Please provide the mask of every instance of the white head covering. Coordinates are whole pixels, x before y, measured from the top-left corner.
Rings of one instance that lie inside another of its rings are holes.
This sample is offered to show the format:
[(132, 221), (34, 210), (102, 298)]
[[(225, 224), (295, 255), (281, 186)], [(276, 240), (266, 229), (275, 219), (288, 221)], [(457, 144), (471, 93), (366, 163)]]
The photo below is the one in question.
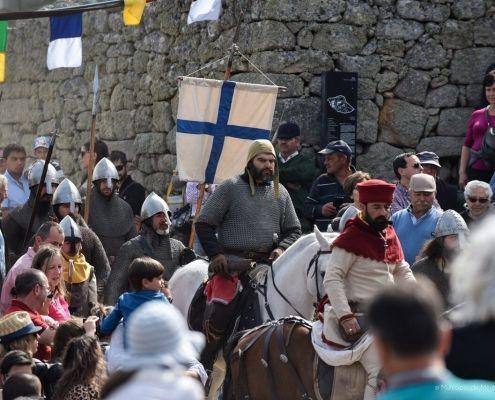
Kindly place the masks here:
[(126, 333), (127, 347), (127, 358), (122, 367), (127, 370), (137, 369), (145, 367), (160, 366), (172, 367), (181, 365), (185, 368), (198, 357), (205, 343), (204, 337), (201, 333), (190, 331), (187, 326), (185, 319), (175, 307), (160, 301), (149, 301), (136, 309), (132, 314), (129, 320)]

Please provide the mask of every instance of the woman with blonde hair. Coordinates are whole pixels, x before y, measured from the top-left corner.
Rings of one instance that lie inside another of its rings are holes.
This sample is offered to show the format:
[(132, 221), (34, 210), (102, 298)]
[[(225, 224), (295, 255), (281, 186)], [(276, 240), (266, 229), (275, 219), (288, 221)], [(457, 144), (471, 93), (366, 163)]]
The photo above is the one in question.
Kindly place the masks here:
[(92, 336), (85, 335), (70, 340), (64, 353), (63, 362), (64, 373), (58, 382), (55, 391), (54, 400), (94, 400), (98, 399), (101, 388), (106, 379), (106, 369), (102, 351), (97, 338)]
[(47, 245), (40, 248), (34, 257), (31, 266), (32, 268), (40, 270), (46, 275), (49, 284), (52, 297), (49, 304), (48, 316), (59, 322), (63, 322), (69, 320), (71, 316), (66, 298), (67, 294), (62, 274), (62, 255), (59, 249), (51, 245)]

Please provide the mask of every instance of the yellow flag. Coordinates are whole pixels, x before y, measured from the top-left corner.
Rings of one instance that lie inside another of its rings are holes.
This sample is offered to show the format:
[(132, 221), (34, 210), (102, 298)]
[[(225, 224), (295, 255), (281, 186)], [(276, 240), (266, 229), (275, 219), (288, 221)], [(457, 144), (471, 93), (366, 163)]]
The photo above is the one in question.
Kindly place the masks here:
[(146, 4), (146, 0), (124, 0), (124, 6), (123, 17), (125, 26), (132, 25), (137, 25), (140, 23), (143, 12)]
[(5, 73), (6, 55), (4, 52), (0, 52), (0, 82), (4, 82), (5, 80)]

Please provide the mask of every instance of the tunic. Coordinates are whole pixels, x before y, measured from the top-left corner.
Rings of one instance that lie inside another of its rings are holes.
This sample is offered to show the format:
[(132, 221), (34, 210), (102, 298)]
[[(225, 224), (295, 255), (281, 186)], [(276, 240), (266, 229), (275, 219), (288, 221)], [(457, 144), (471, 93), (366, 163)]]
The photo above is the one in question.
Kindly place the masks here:
[[(210, 258), (220, 253), (228, 253), (228, 250), (262, 252), (270, 252), (276, 246), (286, 249), (301, 236), (301, 227), (288, 192), (283, 185), (279, 185), (280, 196), (276, 199), (273, 182), (263, 185), (256, 185), (254, 197), (251, 193), (245, 174), (227, 180), (218, 186), (206, 203), (199, 216), (196, 225), (197, 234), (205, 251)], [(205, 230), (205, 225), (217, 228), (218, 240), (216, 238), (214, 232)], [(278, 239), (278, 243), (274, 245), (274, 234)]]
[(180, 265), (179, 259), (185, 247), (181, 242), (168, 236), (162, 236), (157, 234), (151, 229), (147, 227), (143, 223), (140, 235), (128, 241), (120, 248), (115, 262), (112, 268), (105, 290), (105, 304), (112, 305), (116, 303), (119, 296), (128, 289), (127, 272), (129, 266), (134, 259), (144, 256), (148, 256), (160, 262), (165, 267), (164, 278), (167, 282)]
[(115, 257), (121, 246), (127, 241), (136, 236), (136, 231), (134, 223), (134, 215), (132, 209), (126, 201), (114, 194), (109, 199), (99, 193), (95, 190), (92, 190), (91, 209), (89, 215), (88, 225), (100, 239), (104, 248), (108, 258)]
[[(376, 232), (358, 216), (348, 222), (344, 231), (334, 242), (331, 256), (328, 262), (323, 283), (330, 305), (325, 306), (324, 315), (324, 327), (323, 332), (327, 340), (342, 346), (350, 346), (341, 336), (339, 330), (339, 319), (352, 313), (349, 302), (366, 303), (386, 284), (395, 282), (414, 281), (414, 277), (407, 263), (404, 259), (400, 245), (392, 226), (381, 232)], [(355, 353), (349, 361), (355, 361), (367, 348), (371, 344), (371, 340), (364, 340), (356, 343), (352, 349)]]

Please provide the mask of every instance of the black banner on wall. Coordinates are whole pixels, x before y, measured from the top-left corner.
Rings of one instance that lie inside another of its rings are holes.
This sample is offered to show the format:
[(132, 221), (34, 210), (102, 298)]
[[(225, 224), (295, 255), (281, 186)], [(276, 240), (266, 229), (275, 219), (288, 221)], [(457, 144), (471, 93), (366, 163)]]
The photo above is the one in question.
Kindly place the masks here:
[(321, 142), (322, 148), (332, 140), (340, 139), (348, 143), (352, 150), (355, 158), (356, 135), (357, 123), (357, 97), (358, 73), (348, 72), (326, 72), (321, 75), (321, 105), (322, 109), (321, 130)]

